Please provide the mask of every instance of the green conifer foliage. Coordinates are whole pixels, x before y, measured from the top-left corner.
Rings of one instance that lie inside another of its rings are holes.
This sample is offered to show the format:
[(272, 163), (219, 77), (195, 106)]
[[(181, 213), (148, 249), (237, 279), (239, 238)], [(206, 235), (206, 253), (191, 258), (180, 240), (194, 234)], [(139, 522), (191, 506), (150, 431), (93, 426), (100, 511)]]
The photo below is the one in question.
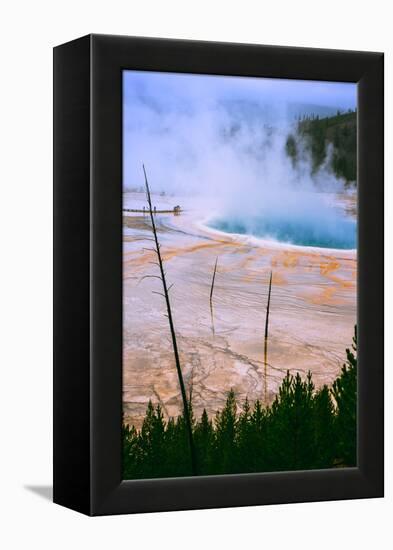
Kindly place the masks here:
[(208, 417), (206, 410), (204, 409), (200, 420), (196, 425), (194, 434), (197, 451), (198, 462), (201, 474), (208, 474), (211, 470), (213, 463), (213, 458), (212, 453), (215, 446), (215, 435), (212, 422)]
[(331, 397), (329, 388), (325, 385), (314, 395), (314, 409), (313, 413), (315, 438), (314, 441), (314, 464), (315, 468), (322, 468), (327, 464), (332, 464), (336, 455), (336, 442), (334, 416), (334, 408)]
[(349, 466), (356, 466), (357, 460), (357, 359), (355, 355), (357, 348), (357, 333), (355, 328), (355, 335), (353, 339), (352, 350), (346, 349), (347, 360), (342, 368), (341, 375), (333, 382), (332, 392), (337, 408), (337, 412), (335, 416), (335, 430), (337, 441), (337, 453), (338, 465)]
[[(356, 465), (356, 421), (357, 385), (356, 329), (352, 349), (347, 351), (347, 360), (340, 374), (331, 387), (324, 386), (316, 392), (310, 372), (304, 380), (299, 373), (293, 375), (287, 372), (271, 407), (264, 407), (258, 399), (251, 405), (247, 397), (238, 408), (234, 390), (229, 391), (224, 408), (217, 412), (212, 422), (205, 409), (199, 420), (195, 420), (190, 402), (189, 409), (198, 462), (198, 475), (202, 475), (310, 469), (318, 469)], [(123, 426), (123, 478), (130, 479), (187, 476), (193, 475), (186, 433), (187, 429), (183, 414), (165, 421), (160, 405), (154, 406), (150, 401), (140, 431), (127, 425)]]
[(234, 391), (231, 389), (228, 394), (227, 400), (224, 409), (220, 412), (217, 413), (215, 420), (215, 431), (216, 435), (215, 440), (214, 456), (215, 460), (216, 473), (232, 473), (234, 462), (234, 458), (236, 451), (235, 445), (236, 439), (236, 426), (237, 422), (236, 413), (236, 403)]
[[(329, 166), (337, 177), (344, 179), (346, 183), (356, 182), (357, 176), (357, 115), (355, 111), (344, 113), (337, 112), (337, 115), (323, 118), (315, 117), (303, 117), (297, 124), (296, 131), (288, 136), (285, 148), (288, 155), (296, 165), (299, 150), (303, 147), (311, 154), (313, 172), (317, 171), (328, 158)], [(328, 146), (332, 147), (332, 158), (327, 157)]]

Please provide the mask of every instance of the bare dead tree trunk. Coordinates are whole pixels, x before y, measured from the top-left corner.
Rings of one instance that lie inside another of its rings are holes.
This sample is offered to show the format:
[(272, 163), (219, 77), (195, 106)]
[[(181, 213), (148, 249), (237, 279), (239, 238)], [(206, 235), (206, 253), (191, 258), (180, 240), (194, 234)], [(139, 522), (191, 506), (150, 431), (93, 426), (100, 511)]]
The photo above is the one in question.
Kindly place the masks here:
[(272, 272), (271, 270), (269, 285), (268, 298), (266, 311), (265, 326), (264, 352), (264, 400), (266, 405), (267, 399), (267, 355), (268, 333), (269, 318), (270, 306), (271, 293), (272, 277)]
[(162, 295), (166, 301), (167, 316), (169, 324), (172, 342), (175, 361), (182, 398), (183, 404), (183, 410), (190, 450), (191, 463), (193, 475), (197, 475), (197, 469), (196, 452), (193, 437), (190, 413), (187, 398), (186, 391), (181, 368), (177, 344), (169, 296), (170, 287), (167, 287), (165, 272), (159, 244), (152, 206), (150, 191), (146, 173), (145, 166), (143, 165), (144, 176), (145, 178), (146, 193), (155, 246), (155, 250), (158, 260), (157, 264), (160, 271), (160, 279), (162, 282), (164, 292)]
[(216, 257), (212, 280), (210, 294), (210, 307), (211, 319), (213, 336), (215, 335), (214, 320), (214, 313), (213, 304), (212, 300), (214, 287), (215, 279), (217, 268), (218, 257)]
[(215, 336), (215, 332), (214, 317), (214, 310), (212, 302), (210, 302), (210, 306), (211, 322), (213, 338)]
[(211, 286), (210, 295), (210, 304), (212, 304), (212, 300), (214, 287), (216, 273), (217, 267), (218, 257), (216, 257), (216, 259), (213, 274)]

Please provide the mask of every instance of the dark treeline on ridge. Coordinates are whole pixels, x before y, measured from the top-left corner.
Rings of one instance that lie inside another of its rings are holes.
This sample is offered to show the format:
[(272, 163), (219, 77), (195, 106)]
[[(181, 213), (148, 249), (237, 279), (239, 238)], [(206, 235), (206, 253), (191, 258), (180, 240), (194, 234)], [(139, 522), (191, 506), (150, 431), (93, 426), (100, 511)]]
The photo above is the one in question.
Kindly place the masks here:
[(330, 167), (336, 176), (342, 178), (348, 183), (356, 182), (357, 174), (357, 132), (356, 111), (351, 111), (344, 113), (339, 112), (334, 116), (321, 118), (317, 115), (306, 116), (299, 118), (294, 134), (290, 134), (287, 139), (286, 146), (287, 153), (296, 164), (299, 156), (299, 139), (311, 155), (314, 172), (318, 170), (326, 159), (329, 143), (333, 148), (333, 152)]
[[(204, 475), (347, 467), (356, 465), (356, 420), (357, 384), (356, 328), (352, 349), (346, 349), (347, 360), (331, 388), (326, 385), (316, 391), (310, 372), (305, 380), (287, 373), (271, 406), (264, 407), (258, 399), (252, 406), (246, 398), (239, 413), (234, 392), (229, 391), (225, 407), (210, 420), (205, 410), (199, 420), (194, 419), (191, 406), (192, 427), (197, 456), (197, 475)], [(165, 420), (160, 406), (149, 402), (143, 424), (139, 431), (132, 426), (123, 426), (123, 479), (130, 479), (186, 476), (193, 475), (185, 423), (182, 415), (175, 419)]]

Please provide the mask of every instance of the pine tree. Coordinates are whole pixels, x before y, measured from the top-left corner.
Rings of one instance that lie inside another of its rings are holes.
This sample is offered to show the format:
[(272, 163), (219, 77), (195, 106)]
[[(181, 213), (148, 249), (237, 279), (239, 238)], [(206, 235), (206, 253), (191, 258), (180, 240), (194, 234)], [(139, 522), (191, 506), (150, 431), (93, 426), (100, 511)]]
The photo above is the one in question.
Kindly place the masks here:
[(274, 466), (276, 470), (290, 469), (291, 465), (295, 462), (295, 453), (293, 441), (293, 432), (294, 428), (293, 423), (293, 377), (288, 371), (279, 389), (279, 393), (273, 402), (269, 419), (269, 449), (272, 459), (274, 456)]
[(198, 464), (200, 468), (200, 474), (206, 474), (210, 473), (212, 461), (212, 455), (214, 444), (214, 431), (212, 421), (208, 417), (206, 410), (204, 408), (200, 421), (196, 425), (194, 435), (197, 452)]
[(179, 475), (179, 462), (184, 461), (183, 453), (186, 453), (186, 457), (188, 455), (186, 447), (184, 450), (184, 442), (183, 440), (184, 436), (183, 431), (179, 436), (178, 422), (171, 418), (170, 417), (166, 425), (165, 436), (165, 456), (166, 460), (165, 469), (167, 476), (172, 477)]
[(235, 446), (236, 424), (236, 403), (234, 391), (231, 389), (228, 394), (225, 406), (221, 412), (216, 415), (215, 424), (216, 437), (215, 446), (215, 462), (217, 470), (217, 473), (232, 473), (234, 470)]
[(252, 458), (251, 465), (251, 471), (257, 472), (260, 471), (270, 471), (273, 458), (269, 453), (268, 440), (268, 432), (270, 412), (269, 408), (263, 408), (261, 403), (258, 399), (254, 404), (250, 420), (251, 424), (250, 435), (249, 453)]
[(355, 333), (353, 339), (352, 350), (346, 349), (347, 360), (342, 368), (340, 377), (333, 383), (332, 392), (337, 408), (335, 424), (335, 429), (337, 444), (337, 457), (339, 465), (350, 466), (356, 466), (357, 460), (357, 453), (356, 449), (357, 441), (357, 359), (356, 355), (357, 349), (357, 331), (355, 326)]
[(295, 165), (297, 161), (298, 154), (298, 150), (297, 144), (295, 138), (293, 134), (289, 134), (286, 141), (285, 147), (287, 155), (291, 158), (293, 166), (294, 165)]
[(277, 469), (286, 470), (309, 468), (314, 460), (313, 438), (312, 396), (314, 388), (310, 373), (304, 383), (298, 372), (294, 378), (288, 371), (279, 390), (279, 394), (274, 401), (269, 422), (269, 445), (274, 456), (274, 461)]
[(325, 385), (314, 395), (314, 449), (315, 453), (314, 460), (314, 468), (328, 468), (332, 467), (336, 453), (336, 443), (334, 417), (334, 407), (331, 398), (329, 388)]
[(138, 433), (134, 426), (130, 427), (127, 425), (123, 425), (122, 434), (123, 444), (122, 463), (123, 477), (126, 479), (130, 479), (134, 478), (139, 477), (138, 464), (139, 460)]
[(315, 456), (313, 430), (313, 398), (314, 386), (312, 382), (312, 377), (309, 371), (306, 381), (303, 382), (299, 373), (297, 373), (294, 382), (293, 397), (294, 395), (293, 414), (293, 426), (294, 458), (293, 469), (305, 469), (311, 467), (314, 462)]
[(252, 442), (253, 434), (253, 427), (251, 421), (251, 409), (247, 396), (242, 407), (242, 411), (238, 418), (236, 426), (236, 468), (239, 472), (246, 471), (253, 471), (253, 454), (251, 449), (253, 446)]
[(159, 477), (164, 474), (165, 455), (164, 440), (165, 425), (160, 405), (154, 407), (151, 401), (149, 401), (146, 415), (143, 422), (140, 434), (140, 445), (141, 455), (145, 477)]

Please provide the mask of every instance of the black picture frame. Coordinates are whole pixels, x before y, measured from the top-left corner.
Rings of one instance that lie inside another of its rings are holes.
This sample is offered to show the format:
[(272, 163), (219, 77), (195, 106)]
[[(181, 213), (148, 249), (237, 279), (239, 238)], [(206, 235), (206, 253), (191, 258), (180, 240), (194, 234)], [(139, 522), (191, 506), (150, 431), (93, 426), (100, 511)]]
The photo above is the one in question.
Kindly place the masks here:
[[(383, 496), (384, 472), (383, 433), (384, 429), (383, 404), (383, 165), (384, 127), (383, 53), (375, 53), (99, 35), (89, 35), (54, 48), (54, 502), (89, 515), (96, 515), (378, 497)], [(127, 481), (121, 477), (122, 375), (122, 69), (126, 69), (351, 82), (358, 83), (358, 403), (358, 468)]]

